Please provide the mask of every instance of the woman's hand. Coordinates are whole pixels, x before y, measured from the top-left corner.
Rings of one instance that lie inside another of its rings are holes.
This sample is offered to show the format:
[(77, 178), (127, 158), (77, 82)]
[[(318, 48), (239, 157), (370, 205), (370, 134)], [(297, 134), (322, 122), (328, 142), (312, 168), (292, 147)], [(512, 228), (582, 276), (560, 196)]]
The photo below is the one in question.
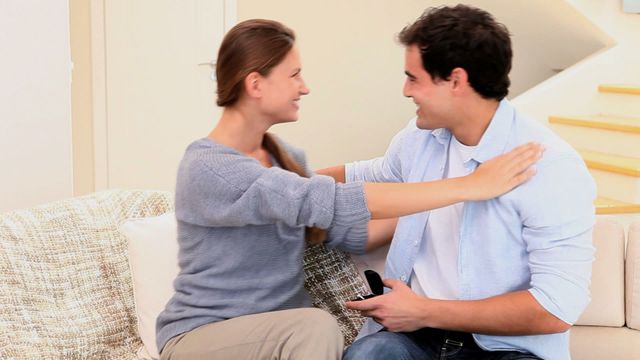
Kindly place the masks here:
[(465, 177), (466, 185), (469, 192), (468, 200), (485, 200), (493, 198), (506, 193), (527, 180), (535, 174), (535, 169), (530, 167), (541, 158), (544, 148), (539, 143), (529, 143), (517, 147), (509, 152), (498, 156), (481, 164), (474, 172)]

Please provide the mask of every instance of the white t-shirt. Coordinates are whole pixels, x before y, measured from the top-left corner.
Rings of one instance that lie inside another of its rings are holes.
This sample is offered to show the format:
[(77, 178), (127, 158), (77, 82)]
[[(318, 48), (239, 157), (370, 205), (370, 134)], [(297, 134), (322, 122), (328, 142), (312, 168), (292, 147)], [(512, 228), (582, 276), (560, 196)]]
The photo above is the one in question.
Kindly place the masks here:
[[(419, 295), (437, 299), (458, 299), (458, 244), (464, 203), (458, 203), (442, 208), (432, 210), (428, 219), (418, 255), (414, 264), (411, 280), (411, 289)], [(452, 136), (449, 147), (448, 155), (444, 176), (446, 178), (453, 178), (467, 175), (470, 171), (465, 168), (465, 163), (469, 161), (475, 146), (465, 146)]]

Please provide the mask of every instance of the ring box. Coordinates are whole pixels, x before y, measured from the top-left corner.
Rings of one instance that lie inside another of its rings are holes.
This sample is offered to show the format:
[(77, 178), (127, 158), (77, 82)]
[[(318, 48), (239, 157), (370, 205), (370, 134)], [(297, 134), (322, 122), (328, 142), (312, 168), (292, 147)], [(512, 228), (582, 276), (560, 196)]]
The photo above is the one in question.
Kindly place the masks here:
[(379, 274), (373, 270), (366, 270), (364, 273), (372, 293), (365, 295), (357, 295), (359, 296), (351, 301), (359, 301), (371, 298), (380, 295), (384, 294), (384, 286), (381, 278)]

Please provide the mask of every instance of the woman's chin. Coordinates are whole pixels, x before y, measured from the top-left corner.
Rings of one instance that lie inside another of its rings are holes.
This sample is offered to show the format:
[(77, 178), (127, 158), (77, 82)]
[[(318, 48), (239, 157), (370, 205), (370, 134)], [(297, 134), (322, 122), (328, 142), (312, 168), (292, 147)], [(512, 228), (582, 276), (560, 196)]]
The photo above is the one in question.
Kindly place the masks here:
[(281, 118), (274, 123), (274, 125), (276, 124), (280, 124), (296, 122), (298, 121), (298, 117), (297, 115), (295, 116), (290, 116)]
[(285, 121), (282, 122), (294, 122), (298, 121), (299, 117), (299, 115), (297, 111), (296, 112), (287, 116)]

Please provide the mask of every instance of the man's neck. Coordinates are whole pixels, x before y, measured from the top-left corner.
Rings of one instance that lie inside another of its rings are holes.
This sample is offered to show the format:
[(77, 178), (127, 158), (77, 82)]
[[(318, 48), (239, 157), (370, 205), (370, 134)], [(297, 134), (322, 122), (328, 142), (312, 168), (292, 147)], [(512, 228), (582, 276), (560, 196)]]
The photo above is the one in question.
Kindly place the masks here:
[(477, 145), (488, 127), (499, 106), (499, 102), (495, 100), (478, 99), (474, 99), (461, 108), (460, 119), (455, 125), (449, 129), (455, 138), (461, 143), (468, 146), (473, 146)]

